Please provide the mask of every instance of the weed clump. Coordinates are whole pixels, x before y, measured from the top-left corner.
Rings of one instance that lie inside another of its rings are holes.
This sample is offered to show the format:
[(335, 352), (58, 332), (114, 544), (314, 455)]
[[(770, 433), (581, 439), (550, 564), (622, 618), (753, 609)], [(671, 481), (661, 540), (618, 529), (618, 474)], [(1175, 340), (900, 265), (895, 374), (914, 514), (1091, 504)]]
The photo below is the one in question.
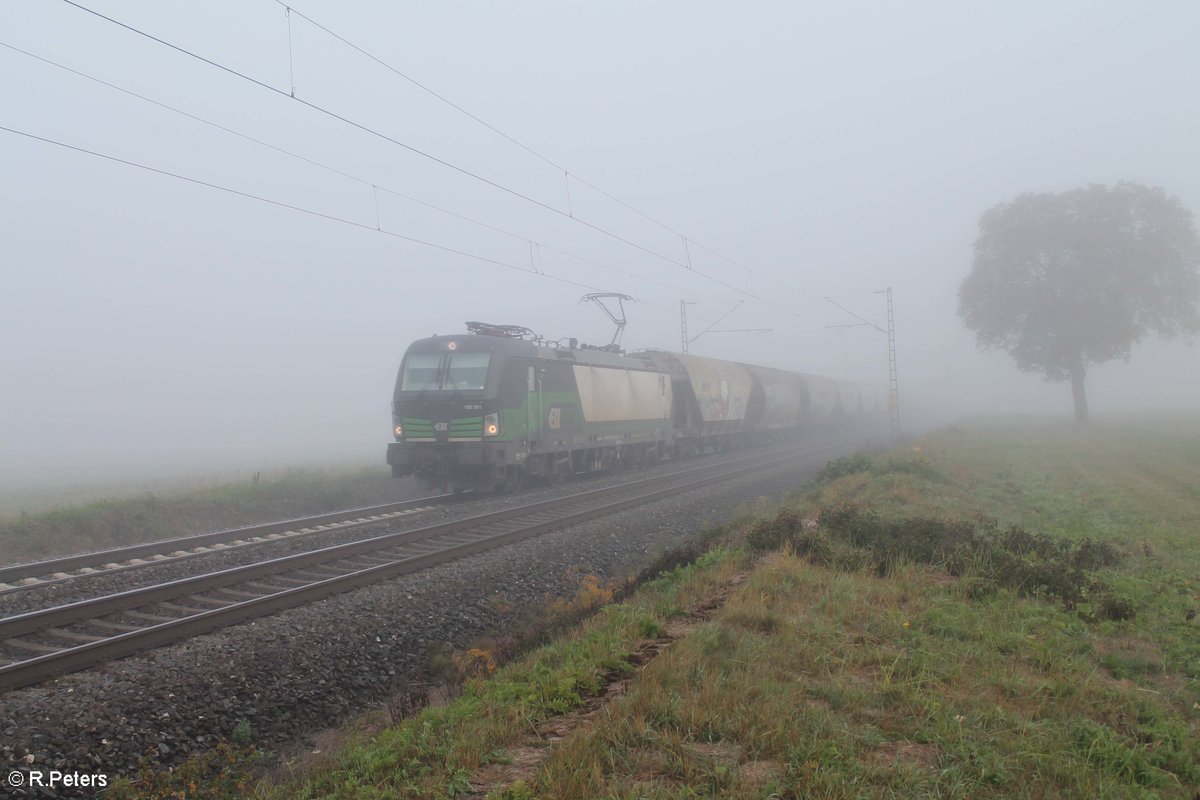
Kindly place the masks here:
[(802, 529), (802, 519), (793, 511), (785, 509), (774, 516), (758, 520), (753, 524), (746, 537), (748, 545), (753, 549), (759, 551), (775, 550), (780, 548), (787, 543)]
[(233, 744), (231, 735), (230, 741), (218, 744), (213, 750), (195, 755), (171, 771), (161, 771), (150, 758), (142, 759), (137, 769), (130, 775), (119, 777), (103, 796), (117, 800), (171, 800), (182, 797), (204, 800), (223, 800), (230, 797), (246, 797), (255, 781), (254, 775), (265, 763), (266, 755), (252, 748)]
[(251, 726), (249, 720), (241, 719), (232, 730), (230, 735), (229, 740), (233, 745), (241, 747), (246, 747), (250, 745), (253, 740), (253, 735)]
[(860, 452), (837, 458), (828, 462), (816, 476), (814, 480), (819, 485), (824, 485), (845, 476), (869, 471), (872, 466), (872, 459), (867, 453)]
[(729, 535), (730, 529), (725, 526), (715, 526), (702, 532), (701, 536), (683, 543), (676, 547), (663, 551), (613, 596), (615, 600), (622, 600), (631, 594), (633, 589), (660, 576), (690, 565), (700, 559), (711, 550), (720, 538)]
[(819, 525), (814, 520), (801, 520), (795, 512), (784, 510), (774, 517), (755, 522), (746, 539), (754, 550), (787, 548), (812, 562), (852, 571), (867, 569), (884, 578), (902, 563), (920, 563), (942, 568), (954, 576), (968, 579), (968, 592), (977, 598), (1003, 586), (1024, 595), (1057, 601), (1091, 619), (1127, 620), (1137, 615), (1131, 601), (1118, 596), (1109, 585), (1093, 576), (1092, 571), (1116, 565), (1122, 557), (1114, 545), (1086, 538), (1075, 542), (1013, 526), (1002, 530), (993, 519), (974, 522), (926, 517), (891, 519), (847, 505), (822, 510)]
[(929, 459), (923, 456), (914, 457), (893, 457), (879, 461), (871, 466), (870, 470), (873, 475), (880, 476), (890, 473), (899, 473), (906, 474), (936, 482), (944, 481), (945, 479), (932, 464)]
[(814, 521), (808, 521), (812, 524), (802, 524), (801, 528), (790, 537), (788, 543), (792, 552), (799, 557), (806, 558), (816, 564), (827, 565), (835, 559), (835, 548), (825, 531), (818, 526)]

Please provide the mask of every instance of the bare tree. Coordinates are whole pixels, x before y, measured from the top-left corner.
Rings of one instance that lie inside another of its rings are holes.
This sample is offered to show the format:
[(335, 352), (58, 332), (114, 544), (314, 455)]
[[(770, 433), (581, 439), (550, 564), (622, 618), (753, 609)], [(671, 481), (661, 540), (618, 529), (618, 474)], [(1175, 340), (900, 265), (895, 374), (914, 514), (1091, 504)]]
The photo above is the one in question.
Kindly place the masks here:
[(1120, 357), (1127, 360), (1132, 346), (1154, 331), (1163, 338), (1190, 337), (1200, 329), (1200, 243), (1191, 212), (1162, 189), (1124, 181), (1111, 187), (1098, 184), (1059, 193), (1025, 193), (982, 214), (972, 270), (959, 289), (959, 312), (981, 348), (1008, 350), (1022, 371), (1039, 372), (1052, 381), (1071, 380), (1076, 421), (1086, 422), (1088, 414), (1085, 379), (1088, 366)]

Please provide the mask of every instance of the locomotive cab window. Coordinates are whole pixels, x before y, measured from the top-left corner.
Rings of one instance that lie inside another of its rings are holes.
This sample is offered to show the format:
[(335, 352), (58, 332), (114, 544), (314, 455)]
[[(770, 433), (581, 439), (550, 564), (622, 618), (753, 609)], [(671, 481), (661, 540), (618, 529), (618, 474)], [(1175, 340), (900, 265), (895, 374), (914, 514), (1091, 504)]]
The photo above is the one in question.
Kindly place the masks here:
[(487, 352), (452, 352), (448, 354), (442, 353), (410, 353), (405, 363), (400, 387), (401, 391), (460, 390), (480, 390), (485, 389), (491, 354)]
[(449, 363), (444, 382), (443, 388), (449, 390), (480, 390), (485, 388), (489, 363), (491, 354), (487, 352), (452, 352), (449, 357)]
[(442, 353), (411, 353), (405, 363), (403, 377), (401, 383), (401, 391), (412, 391), (435, 390), (439, 388), (440, 380), (441, 362), (443, 357)]

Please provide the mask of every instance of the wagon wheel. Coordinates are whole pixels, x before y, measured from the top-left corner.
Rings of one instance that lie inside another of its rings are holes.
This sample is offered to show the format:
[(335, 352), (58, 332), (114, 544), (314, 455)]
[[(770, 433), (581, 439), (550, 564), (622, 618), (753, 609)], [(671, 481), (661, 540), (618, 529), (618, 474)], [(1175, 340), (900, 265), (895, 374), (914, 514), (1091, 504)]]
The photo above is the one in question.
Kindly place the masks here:
[(546, 456), (547, 462), (545, 476), (547, 485), (552, 486), (556, 485), (562, 481), (562, 475), (558, 465), (558, 460), (556, 454), (551, 453)]

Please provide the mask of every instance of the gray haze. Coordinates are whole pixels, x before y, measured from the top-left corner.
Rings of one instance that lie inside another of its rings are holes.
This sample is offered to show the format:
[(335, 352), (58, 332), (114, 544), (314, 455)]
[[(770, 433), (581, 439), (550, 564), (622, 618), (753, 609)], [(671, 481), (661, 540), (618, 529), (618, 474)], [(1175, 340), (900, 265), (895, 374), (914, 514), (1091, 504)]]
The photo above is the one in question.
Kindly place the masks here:
[[(467, 318), (526, 325), (550, 336), (606, 342), (611, 329), (598, 310), (576, 303), (587, 289), (530, 273), (530, 240), (617, 268), (611, 271), (538, 247), (533, 260), (548, 275), (633, 295), (626, 346), (679, 348), (678, 301), (688, 299), (693, 334), (744, 299), (719, 328), (772, 328), (771, 335), (710, 334), (693, 344), (693, 352), (876, 382), (886, 381), (886, 341), (872, 328), (828, 329), (855, 320), (821, 299), (826, 296), (883, 325), (883, 286), (895, 288), (902, 403), (952, 413), (1028, 410), (1070, 415), (1070, 388), (1018, 373), (1005, 354), (979, 354), (957, 318), (955, 291), (968, 270), (979, 213), (1016, 194), (1128, 179), (1163, 187), (1200, 211), (1200, 109), (1195, 42), (1200, 6), (1192, 2), (859, 3), (573, 2), (301, 3), (301, 11), (582, 178), (690, 237), (693, 267), (793, 311), (781, 311), (59, 2), (8, 1), (0, 5), (0, 41), (366, 179), (358, 183), (1, 47), (0, 125), (360, 223), (351, 227), (1, 132), (3, 262), (0, 325), (0, 487), (342, 459), (383, 460), (394, 369), (411, 339), (461, 330)], [(296, 95), (559, 209), (568, 208), (562, 173), (293, 15), (291, 33)], [(204, 2), (86, 0), (93, 8), (289, 92), (289, 39), (284, 7), (270, 0)], [(1094, 412), (1200, 406), (1196, 349), (1149, 342), (1131, 360), (1095, 367), (1088, 382)], [(569, 196), (574, 215), (677, 261), (686, 258), (680, 238), (574, 181)], [(379, 234), (371, 183), (520, 234), (517, 239), (378, 191), (378, 222), (383, 229), (509, 263), (514, 270)]]

